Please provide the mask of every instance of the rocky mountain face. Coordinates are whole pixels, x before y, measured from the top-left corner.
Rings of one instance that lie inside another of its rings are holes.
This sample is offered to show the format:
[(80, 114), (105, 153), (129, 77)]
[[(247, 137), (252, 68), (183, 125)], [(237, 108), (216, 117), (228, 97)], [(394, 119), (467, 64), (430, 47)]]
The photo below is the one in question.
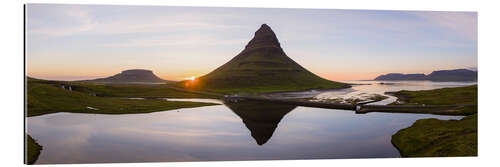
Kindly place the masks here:
[(318, 88), (336, 88), (341, 87), (345, 84), (324, 79), (312, 73), (297, 63), (285, 54), (273, 30), (268, 25), (264, 24), (255, 32), (253, 39), (248, 42), (243, 51), (228, 62), (206, 75), (198, 78), (198, 84), (192, 87), (215, 89), (254, 89), (258, 91), (273, 90), (311, 89)]
[(137, 69), (130, 69), (132, 70), (127, 70), (123, 71), (120, 73), (109, 77), (96, 79), (94, 80), (87, 80), (90, 82), (99, 82), (120, 83), (155, 83), (166, 82), (166, 80), (164, 80), (156, 76), (151, 70)]
[(430, 74), (429, 75), (421, 74), (410, 74), (392, 73), (378, 76), (373, 80), (420, 80), (441, 81), (477, 81), (477, 71), (474, 71), (466, 69), (456, 69), (452, 70), (442, 70), (434, 71)]

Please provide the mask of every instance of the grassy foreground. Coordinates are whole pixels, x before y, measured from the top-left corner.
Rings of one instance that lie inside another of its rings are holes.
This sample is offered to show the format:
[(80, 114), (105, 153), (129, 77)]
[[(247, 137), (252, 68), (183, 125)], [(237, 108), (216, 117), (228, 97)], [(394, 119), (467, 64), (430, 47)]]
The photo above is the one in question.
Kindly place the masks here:
[(455, 114), (462, 115), (469, 115), (459, 120), (450, 120), (424, 119), (418, 120), (411, 126), (401, 130), (392, 136), (391, 142), (400, 152), (403, 157), (438, 157), (461, 156), (477, 156), (477, 85), (470, 86), (420, 91), (401, 91), (393, 93), (403, 104), (430, 105), (476, 104), (475, 106), (465, 107), (457, 110)]
[(39, 145), (31, 136), (27, 135), (25, 135), (27, 144), (26, 146), (27, 148), (26, 160), (25, 158), (27, 164), (33, 164), (37, 159), (39, 155), (41, 150), (42, 150), (42, 146)]
[(182, 108), (187, 108), (211, 105), (217, 105), (210, 103), (186, 102), (175, 101), (175, 102), (162, 100), (140, 100), (111, 97), (100, 97), (89, 95), (90, 94), (75, 91), (71, 91), (50, 85), (33, 83), (28, 85), (27, 102), (27, 115), (32, 116), (41, 115), (50, 113), (61, 112), (88, 113), (105, 114), (123, 114), (144, 113)]
[[(80, 89), (94, 90), (93, 87), (84, 87), (80, 85), (81, 87), (76, 86), (71, 90), (61, 88), (56, 84), (52, 84), (35, 81), (28, 81), (27, 90), (27, 116), (33, 116), (46, 114), (50, 113), (61, 112), (88, 113), (105, 114), (123, 114), (144, 113), (184, 108), (188, 108), (212, 105), (217, 105), (215, 104), (209, 103), (170, 101), (150, 99), (144, 100), (130, 99), (122, 98), (121, 96), (115, 97), (104, 97), (94, 96), (85, 91), (79, 90)], [(104, 88), (100, 91), (104, 92), (109, 91)], [(128, 93), (128, 95), (135, 95), (134, 93)], [(113, 90), (108, 92), (113, 92), (117, 90)]]
[(215, 98), (210, 96), (182, 91), (171, 89), (169, 85), (163, 84), (105, 84), (101, 83), (79, 82), (57, 81), (42, 80), (28, 77), (28, 86), (32, 83), (53, 85), (54, 86), (61, 86), (59, 85), (71, 86), (74, 91), (90, 94), (93, 94), (100, 97), (130, 97), (153, 98)]
[(463, 118), (460, 120), (452, 120), (424, 119), (418, 120), (410, 127), (399, 131), (392, 136), (392, 143), (400, 152), (403, 157), (439, 157), (462, 156), (477, 156), (477, 113)]
[(444, 105), (467, 104), (471, 104), (476, 106), (469, 106), (458, 109), (454, 111), (454, 115), (471, 115), (477, 113), (478, 96), (477, 91), (477, 85), (473, 85), (469, 86), (450, 88), (444, 88), (431, 90), (415, 91), (407, 91), (405, 90), (396, 92), (392, 92), (388, 93), (398, 97), (398, 102), (392, 104), (399, 105), (397, 104), (412, 105), (423, 105), (421, 104), (430, 105)]

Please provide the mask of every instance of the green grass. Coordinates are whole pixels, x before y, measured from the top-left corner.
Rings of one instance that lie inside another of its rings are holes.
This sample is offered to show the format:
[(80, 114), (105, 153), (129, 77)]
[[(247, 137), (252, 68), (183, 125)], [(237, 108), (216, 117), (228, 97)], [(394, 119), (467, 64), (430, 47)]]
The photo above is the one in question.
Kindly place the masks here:
[[(299, 91), (317, 89), (334, 89), (345, 88), (349, 86), (348, 84), (326, 80), (318, 77), (313, 74), (307, 75), (303, 73), (293, 73), (271, 74), (263, 72), (265, 74), (259, 74), (259, 72), (252, 72), (247, 71), (237, 74), (222, 74), (213, 76), (201, 77), (194, 81), (187, 81), (179, 82), (177, 86), (192, 90), (198, 90), (226, 94), (252, 94), (276, 92), (295, 91)], [(187, 84), (191, 84), (190, 86), (186, 86)]]
[[(183, 108), (188, 108), (212, 105), (217, 105), (210, 103), (189, 102), (173, 101), (168, 101), (156, 99), (137, 100), (122, 98), (127, 96), (107, 97), (92, 96), (88, 92), (79, 90), (80, 88), (76, 86), (73, 91), (63, 89), (52, 83), (28, 81), (27, 88), (27, 116), (34, 116), (52, 113), (61, 112), (86, 113), (107, 114), (122, 114), (145, 113)], [(141, 97), (133, 93), (123, 93), (135, 97)], [(94, 110), (87, 107), (97, 108), (99, 110)], [(100, 91), (105, 92), (109, 90), (104, 89), (104, 88)], [(72, 83), (70, 84), (79, 85), (79, 83)], [(94, 90), (92, 86), (88, 89)], [(80, 89), (84, 89), (89, 87), (84, 87)], [(110, 92), (114, 92), (118, 90), (109, 91)], [(115, 94), (107, 94), (111, 96)]]
[(463, 104), (477, 104), (477, 85), (470, 86), (450, 88), (444, 88), (431, 90), (413, 91), (406, 91), (406, 90), (395, 92), (394, 95), (399, 98), (400, 101), (404, 101), (406, 105), (407, 104), (415, 104), (438, 105)]
[(392, 136), (392, 143), (400, 152), (403, 157), (439, 157), (462, 156), (477, 156), (477, 114), (476, 114), (465, 117), (460, 120), (452, 120), (424, 119), (418, 120), (410, 127), (399, 131)]
[(167, 85), (136, 85), (138, 84), (133, 85), (121, 84), (107, 85), (103, 85), (83, 83), (79, 83), (79, 84), (76, 88), (78, 92), (79, 86), (85, 87), (83, 91), (94, 92), (97, 96), (110, 97), (132, 97), (155, 98), (216, 98), (211, 96), (185, 92), (172, 89)]
[(26, 139), (27, 154), (26, 155), (26, 162), (24, 163), (30, 164), (34, 164), (37, 159), (39, 155), (41, 150), (42, 150), (42, 146), (39, 145), (31, 136), (27, 135), (25, 135)]
[(90, 94), (94, 94), (100, 97), (131, 97), (154, 98), (214, 98), (216, 97), (199, 94), (182, 91), (177, 90), (170, 88), (171, 86), (164, 84), (104, 84), (84, 82), (53, 81), (36, 79), (34, 78), (28, 77), (28, 84), (32, 83), (47, 84), (57, 86), (62, 85), (71, 86), (74, 91)]
[(255, 94), (264, 93), (277, 92), (298, 91), (302, 91), (316, 89), (336, 89), (345, 87), (346, 85), (338, 83), (339, 84), (326, 84), (304, 85), (285, 85), (273, 86), (275, 85), (267, 86), (260, 86), (236, 88), (227, 87), (227, 88), (223, 87), (219, 88), (211, 88), (205, 89), (206, 91), (227, 94), (238, 94), (242, 95), (247, 94)]
[(430, 105), (452, 105), (461, 104), (474, 105), (470, 106), (463, 107), (454, 111), (453, 115), (471, 115), (477, 113), (478, 96), (477, 89), (477, 85), (472, 85), (470, 86), (450, 88), (444, 88), (431, 90), (413, 91), (409, 91), (405, 90), (396, 92), (392, 92), (388, 93), (398, 97), (398, 103), (392, 103), (395, 105), (423, 105), (421, 104)]
[(445, 105), (468, 104), (473, 104), (473, 106), (469, 106), (458, 109), (453, 113), (456, 115), (469, 115), (460, 120), (450, 120), (424, 119), (418, 120), (411, 126), (401, 130), (392, 136), (391, 142), (400, 152), (403, 157), (438, 157), (461, 156), (477, 156), (477, 85), (452, 88), (447, 88), (419, 91), (401, 91), (393, 93), (404, 104), (408, 104), (419, 105), (423, 104), (428, 105)]

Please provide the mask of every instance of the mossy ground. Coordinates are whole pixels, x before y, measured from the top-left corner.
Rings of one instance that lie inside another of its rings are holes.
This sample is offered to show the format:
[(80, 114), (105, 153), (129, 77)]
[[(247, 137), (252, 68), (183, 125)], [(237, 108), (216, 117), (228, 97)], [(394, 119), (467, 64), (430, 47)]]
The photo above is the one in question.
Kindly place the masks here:
[(26, 145), (27, 149), (26, 160), (25, 158), (27, 164), (33, 164), (37, 159), (42, 149), (42, 145), (41, 147), (31, 136), (27, 135), (25, 135), (26, 139)]
[(130, 97), (153, 98), (216, 98), (214, 97), (201, 94), (191, 93), (174, 89), (170, 86), (166, 84), (118, 84), (114, 83), (108, 84), (101, 83), (79, 82), (58, 81), (42, 80), (28, 77), (28, 86), (33, 83), (50, 85), (58, 87), (61, 85), (65, 85), (66, 87), (71, 86), (73, 91), (90, 94), (101, 97)]
[(401, 91), (393, 93), (405, 104), (445, 105), (464, 104), (475, 104), (475, 106), (464, 107), (456, 111), (456, 115), (469, 115), (460, 120), (450, 120), (424, 119), (418, 120), (411, 126), (401, 130), (392, 136), (391, 142), (400, 152), (403, 157), (439, 157), (462, 156), (477, 156), (477, 85), (470, 86), (420, 91)]
[(50, 113), (61, 112), (88, 113), (105, 114), (123, 114), (144, 113), (182, 108), (187, 108), (211, 105), (217, 105), (210, 103), (186, 102), (175, 101), (177, 102), (156, 99), (139, 100), (137, 99), (128, 99), (120, 97), (103, 97), (95, 96), (83, 91), (81, 92), (74, 88), (72, 91), (58, 87), (55, 85), (40, 83), (28, 82), (27, 91), (27, 116), (33, 116), (46, 114)]
[(398, 97), (398, 103), (392, 103), (395, 105), (402, 105), (400, 104), (409, 105), (423, 105), (421, 104), (430, 105), (451, 105), (462, 104), (473, 105), (458, 109), (454, 111), (453, 115), (471, 115), (477, 113), (478, 96), (477, 89), (477, 85), (473, 85), (469, 86), (450, 88), (445, 88), (429, 90), (415, 91), (406, 91), (406, 90), (395, 92), (390, 92), (388, 93), (397, 97)]
[(450, 120), (424, 119), (418, 120), (411, 126), (401, 130), (392, 136), (392, 143), (400, 152), (403, 157), (439, 157), (462, 156), (477, 156), (477, 114), (476, 114), (465, 117), (460, 120)]
[(213, 88), (205, 89), (206, 91), (219, 93), (226, 94), (252, 95), (262, 93), (284, 92), (293, 91), (319, 90), (326, 89), (337, 89), (344, 88), (348, 87), (348, 85), (340, 83), (328, 83), (326, 84), (316, 84), (312, 86), (310, 85), (306, 86), (298, 85), (292, 85), (270, 86), (257, 86), (253, 87), (235, 88)]

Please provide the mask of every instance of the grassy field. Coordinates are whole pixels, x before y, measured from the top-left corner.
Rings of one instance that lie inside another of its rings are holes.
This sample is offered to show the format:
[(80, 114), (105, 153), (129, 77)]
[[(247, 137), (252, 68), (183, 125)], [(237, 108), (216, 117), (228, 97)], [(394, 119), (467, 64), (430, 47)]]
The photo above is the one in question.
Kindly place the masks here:
[(403, 157), (439, 157), (462, 156), (477, 156), (477, 114), (476, 114), (465, 117), (460, 120), (450, 120), (424, 119), (418, 120), (410, 127), (399, 131), (392, 136), (392, 143), (400, 152)]
[(417, 104), (437, 105), (460, 104), (477, 104), (477, 85), (473, 85), (469, 86), (450, 88), (445, 88), (429, 90), (415, 91), (409, 91), (405, 90), (391, 93), (398, 97), (398, 101), (402, 101), (405, 104)]
[(42, 80), (28, 77), (28, 84), (36, 83), (39, 84), (46, 84), (56, 86), (64, 85), (67, 86), (71, 86), (73, 91), (75, 91), (89, 94), (93, 94), (100, 97), (130, 97), (153, 98), (215, 98), (215, 97), (199, 94), (182, 91), (177, 90), (170, 88), (171, 86), (164, 84), (105, 84), (82, 82), (53, 81), (46, 80)]
[(477, 85), (470, 86), (451, 88), (444, 88), (431, 90), (413, 91), (406, 91), (406, 90), (395, 92), (387, 93), (398, 97), (398, 101), (392, 104), (395, 105), (423, 105), (421, 104), (430, 105), (443, 105), (466, 104), (471, 104), (476, 106), (469, 106), (461, 108), (455, 111), (455, 115), (471, 115), (477, 113), (478, 96), (477, 89)]
[(303, 91), (317, 89), (315, 90), (324, 89), (332, 89), (347, 88), (347, 85), (338, 83), (333, 83), (335, 84), (317, 84), (313, 86), (309, 85), (305, 86), (301, 85), (291, 85), (269, 86), (264, 86), (244, 87), (240, 87), (242, 88), (236, 87), (232, 87), (223, 88), (225, 87), (215, 88), (210, 88), (200, 89), (205, 91), (212, 92), (226, 94), (253, 95), (261, 93), (281, 92), (294, 91)]
[[(149, 99), (145, 100), (130, 99), (122, 98), (125, 96), (109, 97), (104, 97), (94, 96), (87, 92), (89, 90), (94, 90), (94, 87), (80, 87), (76, 86), (71, 90), (61, 88), (56, 84), (28, 81), (27, 90), (27, 115), (32, 116), (41, 115), (50, 113), (61, 112), (88, 113), (109, 114), (121, 114), (144, 113), (182, 108), (187, 108), (211, 105), (217, 105), (210, 103), (186, 102)], [(128, 95), (135, 95), (131, 97), (139, 97), (132, 93), (125, 93)], [(84, 85), (79, 83), (72, 83), (75, 85)], [(83, 91), (78, 89), (88, 89), (87, 91)], [(113, 92), (118, 91), (115, 89), (108, 92)], [(107, 90), (103, 88), (101, 91), (106, 92)], [(187, 96), (181, 95), (182, 98)]]
[(25, 163), (29, 164), (33, 164), (37, 159), (39, 155), (41, 150), (42, 150), (42, 146), (39, 145), (31, 136), (27, 135), (24, 137), (26, 137), (27, 147), (26, 161)]
[(400, 152), (403, 157), (438, 157), (461, 156), (477, 156), (477, 85), (453, 88), (445, 88), (432, 90), (418, 91), (400, 91), (394, 93), (403, 104), (426, 105), (443, 105), (466, 104), (475, 104), (475, 106), (461, 108), (456, 111), (456, 114), (463, 115), (469, 115), (460, 120), (450, 120), (424, 119), (418, 120), (411, 126), (401, 130), (392, 136), (391, 142)]

